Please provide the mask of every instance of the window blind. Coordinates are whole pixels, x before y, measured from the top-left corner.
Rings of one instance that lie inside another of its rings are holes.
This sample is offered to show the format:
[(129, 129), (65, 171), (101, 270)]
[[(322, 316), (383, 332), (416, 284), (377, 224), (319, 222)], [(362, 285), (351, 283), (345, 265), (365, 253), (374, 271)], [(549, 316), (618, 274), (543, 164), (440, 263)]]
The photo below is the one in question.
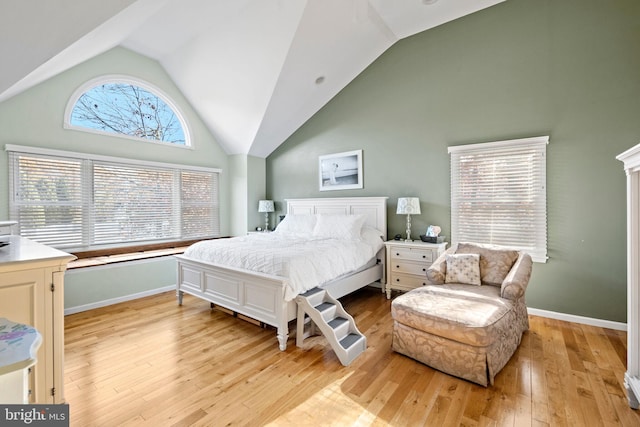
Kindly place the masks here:
[(10, 211), (10, 219), (18, 221), (21, 235), (45, 244), (55, 246), (76, 246), (82, 244), (83, 209), (82, 186), (82, 162), (74, 159), (10, 153), (9, 161), (10, 183), (11, 196)]
[(219, 235), (218, 171), (213, 169), (86, 155), (49, 150), (29, 147), (8, 146), (10, 171), (10, 217), (18, 222), (20, 235), (51, 246), (73, 250), (138, 243), (215, 237)]
[(93, 245), (124, 242), (137, 242), (149, 240), (180, 238), (177, 225), (177, 216), (173, 204), (173, 172), (168, 170), (99, 162), (93, 164), (93, 242)]
[(546, 169), (546, 147), (548, 143), (548, 136), (499, 142), (449, 147), (451, 158), (451, 194), (452, 242), (472, 242), (494, 244), (518, 249), (530, 253), (534, 261), (546, 263), (547, 255)]
[(209, 218), (218, 211), (218, 174), (203, 174), (198, 172), (186, 171), (181, 171), (181, 193), (182, 202), (181, 206), (182, 226), (182, 236), (186, 238), (191, 238), (203, 235), (207, 235), (216, 236), (220, 234), (219, 225), (218, 221), (210, 221)]

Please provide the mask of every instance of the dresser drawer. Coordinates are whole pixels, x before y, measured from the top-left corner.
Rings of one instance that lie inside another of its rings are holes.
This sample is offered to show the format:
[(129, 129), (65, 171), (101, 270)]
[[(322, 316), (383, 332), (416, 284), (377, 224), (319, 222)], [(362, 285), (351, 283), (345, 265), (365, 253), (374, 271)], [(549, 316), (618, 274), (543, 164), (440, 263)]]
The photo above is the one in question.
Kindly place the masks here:
[(401, 274), (392, 272), (391, 275), (391, 286), (398, 289), (411, 289), (429, 284), (426, 276), (418, 276)]
[(420, 263), (408, 261), (400, 260), (397, 259), (392, 261), (391, 270), (394, 272), (426, 276), (426, 271), (429, 265), (428, 263)]
[(401, 259), (419, 261), (424, 261), (430, 263), (434, 260), (433, 256), (433, 252), (429, 249), (425, 249), (405, 247), (393, 247), (391, 250), (391, 259)]

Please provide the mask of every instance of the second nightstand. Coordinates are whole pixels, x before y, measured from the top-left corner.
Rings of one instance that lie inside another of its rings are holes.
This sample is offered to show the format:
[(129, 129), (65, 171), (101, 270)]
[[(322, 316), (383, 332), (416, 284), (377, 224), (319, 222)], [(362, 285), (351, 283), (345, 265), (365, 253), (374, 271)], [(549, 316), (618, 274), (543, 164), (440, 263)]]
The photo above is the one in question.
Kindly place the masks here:
[(441, 254), (446, 250), (447, 243), (425, 243), (421, 241), (413, 241), (407, 242), (402, 241), (389, 241), (385, 242), (386, 248), (387, 265), (386, 284), (385, 288), (388, 300), (391, 298), (391, 289), (407, 291), (427, 284), (426, 270), (436, 259)]

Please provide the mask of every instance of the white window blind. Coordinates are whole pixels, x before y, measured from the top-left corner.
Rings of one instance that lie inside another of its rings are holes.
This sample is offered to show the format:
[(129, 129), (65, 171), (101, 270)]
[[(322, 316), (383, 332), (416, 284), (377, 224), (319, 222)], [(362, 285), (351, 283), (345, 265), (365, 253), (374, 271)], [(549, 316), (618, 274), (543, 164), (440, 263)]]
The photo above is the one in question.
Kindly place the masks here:
[(76, 159), (30, 155), (19, 155), (10, 152), (9, 164), (11, 196), (10, 209), (10, 219), (18, 221), (21, 235), (51, 246), (70, 247), (82, 245), (83, 206), (82, 185), (82, 162)]
[(203, 235), (219, 235), (218, 221), (214, 222), (208, 220), (214, 213), (217, 217), (218, 207), (218, 174), (212, 174), (206, 175), (201, 173), (188, 171), (182, 171), (181, 176), (181, 198), (182, 236), (188, 238), (197, 237)]
[(218, 178), (219, 170), (90, 155), (8, 145), (10, 173), (10, 218), (18, 222), (19, 231), (22, 236), (56, 247), (72, 250), (149, 242), (168, 241), (214, 237), (219, 235)]
[(546, 168), (546, 147), (550, 139), (546, 136), (533, 138), (449, 147), (451, 158), (451, 220), (452, 242), (472, 242), (493, 244), (514, 248), (528, 252), (536, 262), (546, 262), (547, 256)]
[(146, 241), (151, 236), (155, 239), (164, 239), (179, 238), (177, 223), (178, 215), (173, 206), (173, 170), (148, 168), (118, 164), (95, 162), (93, 166), (93, 208), (94, 214), (93, 223), (93, 244), (102, 244)]

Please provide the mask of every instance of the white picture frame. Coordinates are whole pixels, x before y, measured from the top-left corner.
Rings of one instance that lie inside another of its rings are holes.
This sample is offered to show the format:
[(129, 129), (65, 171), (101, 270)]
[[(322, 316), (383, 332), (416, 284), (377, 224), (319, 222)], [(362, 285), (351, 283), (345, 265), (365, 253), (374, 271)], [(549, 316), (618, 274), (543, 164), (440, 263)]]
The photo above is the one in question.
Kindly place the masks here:
[(319, 156), (319, 169), (318, 173), (319, 177), (319, 191), (327, 191), (351, 189), (363, 189), (363, 181), (362, 150), (355, 150), (346, 152), (325, 155)]

